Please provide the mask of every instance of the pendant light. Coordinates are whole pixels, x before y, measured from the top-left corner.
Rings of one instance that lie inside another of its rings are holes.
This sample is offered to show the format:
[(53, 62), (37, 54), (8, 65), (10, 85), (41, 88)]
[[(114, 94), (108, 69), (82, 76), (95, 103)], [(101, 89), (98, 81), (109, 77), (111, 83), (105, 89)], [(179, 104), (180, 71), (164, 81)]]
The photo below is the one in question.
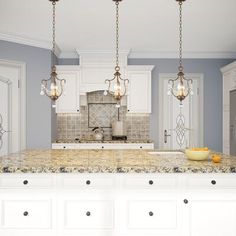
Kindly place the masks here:
[(57, 76), (55, 62), (55, 48), (56, 44), (55, 39), (55, 29), (56, 21), (55, 23), (56, 15), (56, 2), (60, 1), (58, 0), (50, 0), (48, 1), (52, 2), (53, 10), (53, 38), (52, 42), (53, 46), (52, 51), (52, 64), (53, 64), (50, 78), (47, 80), (43, 79), (41, 82), (41, 90), (40, 95), (44, 95), (48, 96), (51, 100), (55, 102), (62, 94), (64, 89), (64, 86), (66, 81), (63, 79), (59, 79)]
[(116, 107), (120, 108), (120, 103), (121, 99), (125, 96), (127, 88), (127, 83), (128, 85), (129, 81), (128, 79), (122, 79), (120, 71), (119, 60), (119, 3), (123, 0), (112, 0), (115, 2), (116, 6), (116, 63), (114, 76), (113, 78), (109, 80), (110, 79), (105, 80), (105, 83), (108, 83), (108, 90), (106, 90), (104, 91), (104, 95), (107, 95), (107, 93), (111, 94), (115, 99), (117, 102)]
[(183, 43), (182, 36), (182, 8), (183, 2), (186, 0), (175, 0), (178, 2), (179, 6), (179, 67), (179, 71), (177, 75), (178, 75), (176, 79), (170, 79), (168, 82), (168, 95), (172, 95), (171, 94), (175, 97), (180, 101), (180, 105), (182, 105), (182, 101), (190, 94), (193, 95), (192, 87), (193, 81), (192, 79), (186, 79), (185, 77), (182, 59), (182, 41)]

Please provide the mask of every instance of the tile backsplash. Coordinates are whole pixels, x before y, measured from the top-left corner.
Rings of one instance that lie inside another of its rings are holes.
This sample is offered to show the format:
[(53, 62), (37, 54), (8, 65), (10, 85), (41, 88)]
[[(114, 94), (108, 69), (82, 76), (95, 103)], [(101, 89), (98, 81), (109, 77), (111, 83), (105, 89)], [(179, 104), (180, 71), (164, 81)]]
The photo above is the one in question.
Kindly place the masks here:
[(127, 110), (126, 101), (122, 101), (123, 105), (119, 109), (115, 106), (116, 102), (114, 98), (110, 95), (104, 96), (102, 91), (97, 91), (93, 92), (87, 93), (86, 99), (82, 99), (87, 101), (81, 105), (79, 114), (57, 114), (57, 139), (60, 140), (87, 139), (92, 139), (93, 135), (92, 129), (95, 127), (103, 127), (105, 139), (111, 139), (112, 133), (111, 125), (112, 121), (117, 120), (119, 114), (119, 119), (126, 123), (127, 131), (127, 136), (128, 140), (133, 140), (137, 141), (148, 140), (150, 139), (150, 116), (146, 114), (127, 114)]

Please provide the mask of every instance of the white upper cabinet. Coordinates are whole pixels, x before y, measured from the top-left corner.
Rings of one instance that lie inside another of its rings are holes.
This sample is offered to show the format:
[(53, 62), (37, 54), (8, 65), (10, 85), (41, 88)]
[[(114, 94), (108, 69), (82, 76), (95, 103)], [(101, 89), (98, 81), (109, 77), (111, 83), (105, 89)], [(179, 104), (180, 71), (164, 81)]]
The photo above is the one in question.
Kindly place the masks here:
[[(108, 89), (108, 84), (104, 83), (106, 79), (111, 79), (114, 77), (115, 69), (114, 55), (111, 53), (92, 53), (84, 52), (80, 54), (80, 66), (57, 66), (58, 77), (66, 80), (65, 89), (65, 94), (60, 97), (56, 103), (56, 113), (75, 113), (79, 112), (80, 106), (80, 95), (85, 95), (89, 92), (102, 90), (103, 91)], [(127, 52), (125, 53), (121, 53), (120, 65), (121, 71), (121, 78), (129, 80), (127, 91), (127, 107), (128, 113), (151, 113), (151, 74), (154, 66), (127, 66)]]
[(57, 68), (58, 78), (67, 80), (66, 81), (65, 86), (65, 93), (57, 100), (56, 105), (56, 113), (78, 113), (80, 108), (80, 98), (79, 93), (80, 79), (80, 71), (79, 66), (57, 66)]
[(127, 108), (129, 113), (151, 113), (151, 74), (154, 67), (152, 66), (128, 66), (127, 69), (127, 79), (129, 79), (129, 85), (127, 98), (128, 108)]

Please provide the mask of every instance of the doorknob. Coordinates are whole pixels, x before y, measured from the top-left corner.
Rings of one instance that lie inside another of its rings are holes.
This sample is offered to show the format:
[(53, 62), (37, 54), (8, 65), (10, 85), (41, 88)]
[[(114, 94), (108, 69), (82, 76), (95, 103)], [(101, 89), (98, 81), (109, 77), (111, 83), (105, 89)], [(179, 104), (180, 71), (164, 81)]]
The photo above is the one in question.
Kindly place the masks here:
[(164, 130), (164, 143), (167, 143), (167, 138), (171, 136), (171, 135), (167, 133), (167, 130)]

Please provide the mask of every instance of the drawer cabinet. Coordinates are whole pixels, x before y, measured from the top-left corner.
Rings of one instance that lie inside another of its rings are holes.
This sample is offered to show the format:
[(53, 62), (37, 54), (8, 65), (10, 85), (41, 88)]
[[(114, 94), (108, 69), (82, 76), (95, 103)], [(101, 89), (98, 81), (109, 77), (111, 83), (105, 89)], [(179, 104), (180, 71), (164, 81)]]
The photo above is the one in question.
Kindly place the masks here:
[(216, 176), (212, 175), (214, 176), (201, 177), (197, 176), (195, 177), (191, 177), (186, 179), (186, 184), (187, 188), (192, 189), (196, 188), (197, 189), (202, 189), (200, 188), (212, 190), (213, 189), (236, 189), (236, 182), (234, 178), (230, 177), (222, 177)]
[(146, 149), (154, 149), (154, 143), (109, 143), (103, 142), (105, 143), (82, 143), (68, 144), (64, 143), (64, 144), (53, 143), (52, 145), (52, 149), (102, 149), (100, 150), (106, 149), (110, 150), (115, 149), (141, 149), (139, 150)]
[[(49, 175), (45, 174), (0, 174), (0, 236), (7, 236), (68, 236), (82, 235), (91, 236), (109, 236), (113, 235), (120, 236), (152, 236), (157, 235), (164, 236), (236, 236), (236, 174), (178, 174), (112, 173), (108, 174), (102, 173), (81, 174), (77, 173), (54, 173)], [(29, 181), (26, 185), (22, 182)]]
[(73, 144), (52, 144), (52, 149), (76, 149), (76, 146)]
[(4, 200), (2, 204), (2, 225), (4, 228), (21, 229), (32, 229), (30, 228), (46, 229), (51, 228), (51, 202), (49, 201), (12, 201)]
[(130, 189), (160, 189), (165, 188), (172, 189), (177, 187), (177, 179), (173, 177), (157, 177), (150, 175), (151, 176), (139, 177), (128, 177), (124, 179), (124, 184), (125, 188)]
[(174, 201), (130, 201), (128, 207), (128, 228), (133, 229), (147, 229), (145, 230), (152, 229), (172, 229), (177, 227), (177, 215), (176, 202)]
[(9, 176), (1, 177), (0, 180), (0, 188), (20, 188), (24, 189), (31, 188), (51, 188), (53, 185), (53, 181), (52, 177), (48, 177), (42, 176), (38, 177), (34, 177), (26, 175), (15, 176), (13, 175), (14, 176)]
[(89, 229), (87, 230), (96, 229), (112, 229), (113, 227), (113, 202), (111, 201), (66, 201), (65, 206), (65, 228), (70, 229)]
[(63, 187), (66, 188), (74, 188), (72, 189), (79, 188), (77, 189), (83, 188), (96, 190), (97, 189), (107, 189), (115, 187), (115, 178), (111, 177), (103, 177), (86, 176), (84, 175), (80, 177), (82, 178), (74, 177), (67, 177), (63, 178)]

